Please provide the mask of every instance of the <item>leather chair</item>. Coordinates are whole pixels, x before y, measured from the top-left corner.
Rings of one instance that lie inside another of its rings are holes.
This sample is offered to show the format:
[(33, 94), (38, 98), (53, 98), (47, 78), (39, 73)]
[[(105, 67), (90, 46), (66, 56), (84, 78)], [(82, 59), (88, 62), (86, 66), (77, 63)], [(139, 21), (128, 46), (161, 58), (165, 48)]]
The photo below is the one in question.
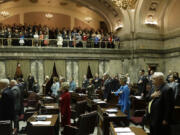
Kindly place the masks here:
[(136, 125), (141, 125), (144, 130), (144, 120), (145, 110), (136, 110), (134, 113), (134, 114), (130, 119), (131, 122)]
[[(7, 121), (0, 121), (0, 134), (3, 135), (12, 135), (13, 134), (11, 122), (10, 120), (5, 120)], [(14, 134), (15, 134), (15, 133), (14, 132)]]
[(76, 119), (79, 118), (80, 115), (85, 113), (87, 109), (87, 101), (85, 100), (81, 101), (78, 101), (75, 106), (75, 108), (74, 106), (72, 110), (71, 108), (71, 117), (73, 120), (75, 125), (76, 123)]
[(80, 115), (79, 124), (78, 123), (77, 127), (73, 126), (65, 126), (64, 131), (64, 135), (88, 135), (93, 133), (94, 131), (94, 129), (97, 124), (97, 120), (98, 114), (97, 116), (97, 111), (94, 111), (92, 112)]

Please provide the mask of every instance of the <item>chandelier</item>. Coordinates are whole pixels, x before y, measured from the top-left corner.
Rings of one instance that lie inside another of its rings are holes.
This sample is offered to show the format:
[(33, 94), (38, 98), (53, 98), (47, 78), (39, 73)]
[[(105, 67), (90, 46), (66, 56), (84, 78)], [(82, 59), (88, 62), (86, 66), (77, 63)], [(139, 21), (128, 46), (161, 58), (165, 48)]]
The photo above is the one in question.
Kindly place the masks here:
[(135, 7), (135, 3), (136, 5), (137, 0), (110, 0), (118, 7), (124, 9), (134, 9)]
[(88, 23), (90, 23), (92, 20), (92, 18), (90, 17), (85, 17), (84, 20)]
[(9, 16), (9, 12), (6, 11), (2, 11), (0, 12), (1, 16), (5, 17)]
[(53, 17), (53, 14), (49, 13), (47, 13), (46, 12), (45, 17), (49, 19)]

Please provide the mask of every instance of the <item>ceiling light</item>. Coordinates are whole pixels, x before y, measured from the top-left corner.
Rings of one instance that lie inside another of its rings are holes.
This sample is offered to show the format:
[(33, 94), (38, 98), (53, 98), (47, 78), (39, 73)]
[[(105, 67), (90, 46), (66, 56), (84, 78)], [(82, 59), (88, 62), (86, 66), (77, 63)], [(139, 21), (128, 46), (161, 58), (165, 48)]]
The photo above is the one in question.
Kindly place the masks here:
[(7, 11), (2, 11), (0, 12), (1, 16), (5, 17), (9, 16), (9, 12)]
[(53, 14), (49, 13), (47, 13), (46, 12), (45, 17), (49, 19), (53, 17)]

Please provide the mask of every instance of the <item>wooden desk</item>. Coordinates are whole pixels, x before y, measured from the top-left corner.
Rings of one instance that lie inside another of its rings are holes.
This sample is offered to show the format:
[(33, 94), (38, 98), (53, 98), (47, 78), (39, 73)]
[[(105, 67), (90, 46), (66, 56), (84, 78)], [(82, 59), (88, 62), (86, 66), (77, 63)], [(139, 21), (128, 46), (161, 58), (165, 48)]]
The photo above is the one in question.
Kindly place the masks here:
[(180, 106), (175, 106), (173, 112), (173, 116), (172, 114), (173, 118), (173, 121), (176, 123), (180, 123), (180, 116), (179, 118), (180, 110)]
[(71, 91), (71, 96), (72, 100), (76, 101), (74, 102), (85, 100), (87, 98), (87, 94), (78, 93), (72, 92)]
[[(145, 133), (145, 131), (143, 129), (134, 127), (130, 127), (131, 131), (135, 133), (135, 135), (147, 135), (147, 133)], [(115, 128), (112, 122), (110, 122), (110, 135), (117, 135), (117, 133), (116, 133), (114, 128)]]
[(56, 99), (52, 97), (48, 96), (41, 96), (41, 100), (44, 104), (51, 103), (55, 103), (56, 101)]
[(146, 108), (147, 104), (144, 98), (140, 98), (140, 96), (131, 96), (131, 106), (133, 110), (141, 110)]
[(41, 108), (41, 113), (44, 114), (59, 114), (59, 105), (56, 103), (51, 103), (49, 104), (44, 104), (42, 110)]
[(32, 125), (31, 122), (36, 122), (37, 113), (35, 114), (27, 120), (27, 135), (59, 135), (59, 119), (58, 115), (52, 115), (52, 118), (47, 118), (46, 121), (51, 121), (51, 124), (49, 125)]
[(107, 105), (107, 103), (102, 103), (102, 104), (95, 102), (92, 100), (88, 98), (86, 98), (88, 107), (89, 107), (93, 110), (97, 110), (97, 106), (99, 105), (100, 107), (105, 108)]
[(130, 125), (129, 124), (129, 121), (126, 114), (122, 113), (119, 109), (118, 112), (117, 111), (116, 116), (111, 117), (107, 115), (106, 114), (106, 109), (111, 109), (109, 108), (101, 108), (98, 104), (98, 110), (97, 108), (99, 118), (98, 129), (98, 135), (109, 135), (109, 132), (110, 122), (114, 122), (118, 125), (122, 125), (122, 124), (126, 126)]

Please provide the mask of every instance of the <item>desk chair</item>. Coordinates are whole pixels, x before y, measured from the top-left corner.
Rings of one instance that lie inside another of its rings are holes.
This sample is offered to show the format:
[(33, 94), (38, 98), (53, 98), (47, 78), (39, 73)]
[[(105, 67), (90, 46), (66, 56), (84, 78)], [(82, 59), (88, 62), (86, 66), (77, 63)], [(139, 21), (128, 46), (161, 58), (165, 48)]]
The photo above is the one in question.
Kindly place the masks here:
[(76, 127), (74, 126), (65, 126), (64, 131), (64, 135), (88, 135), (93, 133), (94, 131), (94, 129), (97, 123), (97, 112), (95, 111), (92, 112), (80, 115), (79, 123)]
[[(13, 132), (11, 122), (10, 120), (5, 120), (7, 121), (0, 121), (0, 134), (3, 135), (13, 135)], [(14, 135), (16, 134), (14, 131)]]
[(85, 113), (86, 112), (88, 107), (87, 106), (87, 101), (85, 100), (81, 101), (79, 101), (77, 102), (75, 107), (73, 107), (75, 108), (71, 110), (71, 117), (74, 121), (74, 124), (76, 124), (76, 119), (79, 118), (80, 115)]
[(136, 110), (134, 113), (134, 114), (130, 119), (131, 122), (136, 125), (141, 125), (144, 130), (144, 120), (145, 110)]

